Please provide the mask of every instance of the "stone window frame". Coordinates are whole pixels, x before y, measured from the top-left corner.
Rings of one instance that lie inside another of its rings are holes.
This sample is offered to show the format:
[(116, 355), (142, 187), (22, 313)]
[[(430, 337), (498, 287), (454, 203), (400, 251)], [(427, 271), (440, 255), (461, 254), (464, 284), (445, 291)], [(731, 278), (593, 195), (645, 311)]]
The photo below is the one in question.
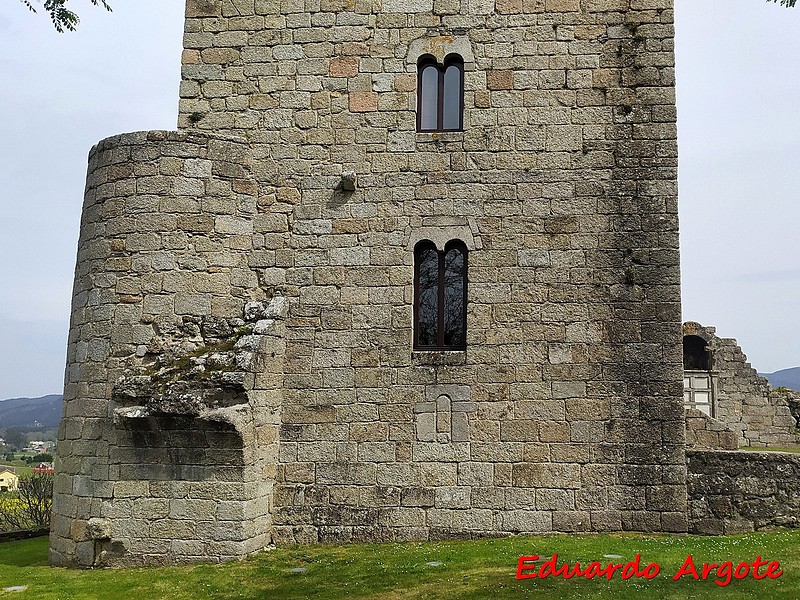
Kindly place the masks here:
[[(719, 372), (714, 369), (714, 353), (709, 341), (704, 335), (700, 335), (696, 332), (685, 332), (682, 338), (683, 354), (683, 380), (684, 408), (694, 408), (712, 417), (716, 417), (717, 388)], [(706, 379), (707, 387), (699, 388), (694, 385), (695, 379)], [(694, 396), (698, 393), (707, 395), (707, 402), (698, 402)]]
[[(463, 80), (464, 91), (462, 113), (462, 131), (416, 131), (416, 143), (428, 144), (432, 143), (437, 144), (443, 141), (463, 141), (464, 129), (469, 128), (471, 111), (473, 102), (470, 97), (468, 92), (474, 89), (477, 84), (475, 77), (480, 78), (476, 71), (476, 60), (470, 39), (465, 35), (455, 35), (449, 33), (440, 35), (423, 35), (413, 40), (409, 44), (405, 59), (405, 69), (407, 73), (416, 75), (418, 70), (418, 62), (422, 56), (429, 55), (435, 57), (437, 63), (444, 63), (445, 57), (452, 54), (456, 54), (462, 57), (464, 65)], [(409, 100), (409, 110), (415, 110), (418, 104), (417, 99)]]
[[(424, 54), (417, 60), (417, 105), (416, 116), (417, 132), (422, 133), (451, 132), (460, 132), (464, 130), (464, 86), (465, 72), (464, 59), (459, 53), (450, 53), (445, 56), (443, 61), (439, 62), (436, 57), (431, 54)], [(432, 128), (423, 128), (423, 105), (426, 99), (426, 88), (423, 73), (429, 69), (435, 69), (437, 73), (436, 84), (436, 126)], [(446, 82), (446, 74), (452, 67), (458, 71), (458, 87), (456, 92), (458, 96), (458, 125), (454, 127), (445, 127), (446, 116), (446, 93), (448, 89)]]
[[(468, 277), (469, 248), (467, 243), (458, 238), (449, 240), (441, 250), (435, 242), (429, 239), (421, 239), (414, 245), (414, 282), (413, 305), (413, 350), (419, 352), (466, 351), (467, 323)], [(419, 323), (420, 261), (419, 256), (421, 252), (433, 249), (438, 257), (437, 296), (437, 343), (433, 345), (421, 345), (419, 339), (420, 327)], [(445, 343), (444, 336), (446, 282), (444, 277), (445, 265), (445, 258), (448, 252), (456, 249), (461, 252), (464, 262), (463, 271), (460, 279), (462, 294), (460, 325), (463, 343), (454, 345)]]

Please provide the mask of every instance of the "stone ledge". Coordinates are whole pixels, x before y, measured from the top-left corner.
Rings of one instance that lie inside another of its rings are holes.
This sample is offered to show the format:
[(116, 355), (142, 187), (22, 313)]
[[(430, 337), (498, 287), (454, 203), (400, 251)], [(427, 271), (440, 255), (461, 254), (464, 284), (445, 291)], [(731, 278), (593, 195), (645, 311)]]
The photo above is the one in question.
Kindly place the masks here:
[(467, 354), (466, 350), (453, 351), (425, 350), (414, 350), (412, 353), (412, 365), (419, 366), (456, 365), (466, 364), (467, 360)]
[(444, 142), (460, 142), (464, 140), (464, 131), (443, 131), (439, 132), (416, 132), (416, 142), (419, 144), (432, 143), (434, 144)]

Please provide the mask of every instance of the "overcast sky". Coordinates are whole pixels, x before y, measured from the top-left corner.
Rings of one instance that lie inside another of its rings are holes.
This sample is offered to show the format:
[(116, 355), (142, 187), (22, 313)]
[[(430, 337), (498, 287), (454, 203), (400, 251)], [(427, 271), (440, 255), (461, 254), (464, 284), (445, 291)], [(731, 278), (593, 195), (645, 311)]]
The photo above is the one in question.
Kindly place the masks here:
[[(70, 0), (83, 19), (77, 33), (55, 34), (45, 15), (30, 15), (17, 0), (1, 0), (0, 5), (0, 351), (0, 398), (61, 393), (72, 282), (87, 155), (92, 144), (112, 134), (147, 129), (175, 129), (184, 0), (112, 0), (113, 14), (91, 6), (89, 0)], [(757, 0), (676, 0), (681, 229), (684, 318), (716, 326), (719, 335), (736, 338), (756, 368), (764, 372), (800, 365), (800, 319), (796, 318), (800, 289), (798, 246), (800, 95), (800, 7), (789, 10)]]

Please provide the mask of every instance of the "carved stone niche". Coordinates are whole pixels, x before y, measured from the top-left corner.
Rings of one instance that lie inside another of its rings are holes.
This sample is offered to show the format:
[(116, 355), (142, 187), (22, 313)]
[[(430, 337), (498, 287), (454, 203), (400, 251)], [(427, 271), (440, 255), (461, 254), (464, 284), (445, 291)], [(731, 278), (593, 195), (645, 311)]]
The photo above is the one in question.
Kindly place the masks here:
[(415, 420), (415, 432), (417, 441), (446, 443), (453, 442), (469, 442), (470, 438), (468, 414), (476, 410), (475, 402), (469, 402), (470, 392), (469, 386), (455, 385), (430, 385), (426, 387), (425, 401), (417, 403), (414, 408)]

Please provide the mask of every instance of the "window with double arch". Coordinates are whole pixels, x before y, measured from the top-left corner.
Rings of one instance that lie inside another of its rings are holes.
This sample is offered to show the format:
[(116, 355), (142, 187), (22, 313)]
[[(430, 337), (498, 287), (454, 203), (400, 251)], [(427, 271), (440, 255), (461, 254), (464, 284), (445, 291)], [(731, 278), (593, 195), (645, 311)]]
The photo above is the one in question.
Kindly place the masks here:
[(463, 58), (456, 54), (450, 54), (445, 59), (443, 64), (438, 63), (433, 56), (425, 55), (418, 62), (418, 94), (417, 127), (418, 131), (459, 131), (463, 129), (464, 65)]
[(453, 240), (448, 242), (443, 251), (439, 251), (433, 243), (427, 240), (417, 243), (414, 253), (415, 276), (414, 311), (414, 349), (419, 350), (466, 350), (466, 304), (467, 282), (467, 248), (461, 240)]

